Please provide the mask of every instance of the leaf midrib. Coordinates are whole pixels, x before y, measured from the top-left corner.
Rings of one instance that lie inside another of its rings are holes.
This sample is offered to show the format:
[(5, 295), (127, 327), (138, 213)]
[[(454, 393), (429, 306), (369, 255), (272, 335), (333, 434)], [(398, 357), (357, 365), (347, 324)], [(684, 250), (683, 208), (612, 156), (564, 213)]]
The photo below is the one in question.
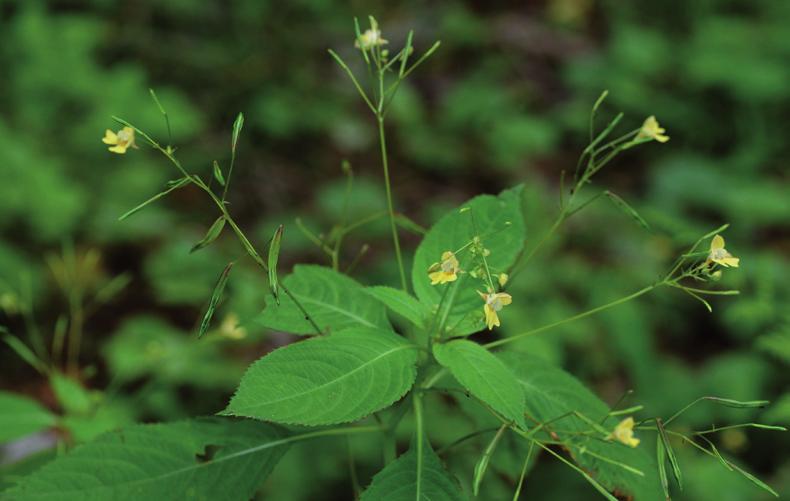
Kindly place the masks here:
[(304, 396), (322, 390), (328, 386), (335, 384), (352, 375), (383, 358), (403, 350), (410, 349), (416, 349), (416, 346), (408, 344), (403, 344), (380, 354), (374, 358), (365, 362), (353, 369), (336, 378), (303, 392), (298, 393), (294, 393), (282, 398), (265, 402), (256, 405), (238, 408), (232, 408), (233, 412), (246, 412), (253, 409), (269, 406)]
[(309, 303), (324, 307), (353, 319), (369, 327), (381, 327), (381, 325), (377, 325), (358, 315), (352, 312), (338, 307), (330, 303), (304, 295), (292, 291), (292, 295), (296, 296), (297, 299), (304, 303)]

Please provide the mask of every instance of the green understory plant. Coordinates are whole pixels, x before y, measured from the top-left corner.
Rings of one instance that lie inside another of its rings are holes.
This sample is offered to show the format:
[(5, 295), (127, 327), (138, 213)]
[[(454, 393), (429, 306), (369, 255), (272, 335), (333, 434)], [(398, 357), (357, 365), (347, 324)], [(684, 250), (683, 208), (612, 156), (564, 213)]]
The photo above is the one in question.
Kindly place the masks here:
[[(773, 489), (720, 453), (709, 435), (726, 429), (746, 427), (785, 431), (781, 427), (752, 422), (692, 431), (680, 423), (690, 407), (704, 404), (746, 409), (765, 406), (768, 402), (704, 396), (670, 416), (648, 415), (641, 405), (605, 404), (571, 374), (528, 353), (512, 349), (514, 342), (617, 306), (662, 288), (678, 289), (713, 309), (705, 296), (736, 295), (739, 291), (715, 289), (717, 280), (740, 262), (724, 248), (723, 226), (704, 235), (680, 255), (660, 279), (622, 298), (512, 336), (496, 339), (494, 330), (520, 302), (508, 291), (531, 260), (570, 217), (604, 197), (646, 229), (649, 224), (619, 196), (607, 190), (590, 194), (593, 176), (624, 151), (648, 142), (665, 142), (669, 139), (653, 116), (626, 134), (615, 136), (623, 115), (618, 115), (599, 131), (594, 121), (606, 93), (594, 104), (590, 117), (590, 141), (580, 156), (567, 192), (563, 173), (559, 216), (549, 230), (528, 249), (523, 186), (516, 186), (496, 195), (479, 195), (449, 212), (426, 231), (394, 210), (384, 120), (401, 83), (439, 48), (438, 41), (417, 58), (409, 32), (402, 50), (391, 52), (373, 17), (364, 33), (356, 23), (355, 46), (362, 59), (362, 79), (338, 53), (330, 51), (376, 119), (388, 211), (351, 222), (346, 214), (327, 238), (308, 233), (332, 265), (300, 264), (280, 280), (277, 264), (284, 232), (280, 225), (263, 251), (259, 252), (232, 215), (226, 200), (244, 120), (240, 113), (232, 128), (229, 169), (214, 161), (211, 173), (196, 173), (179, 162), (170, 138), (165, 145), (128, 120), (115, 118), (124, 127), (118, 132), (107, 131), (104, 140), (115, 154), (131, 153), (137, 138), (169, 160), (179, 176), (165, 190), (122, 216), (126, 218), (175, 190), (193, 187), (204, 193), (219, 214), (193, 252), (212, 244), (228, 227), (268, 281), (271, 293), (255, 324), (306, 338), (269, 352), (249, 367), (225, 409), (214, 415), (170, 423), (136, 425), (112, 431), (59, 457), (3, 493), (3, 499), (250, 499), (290, 447), (324, 437), (366, 437), (383, 445), (377, 473), (361, 486), (352, 454), (349, 459), (352, 495), (363, 500), (466, 499), (481, 494), (505, 446), (519, 458), (510, 472), (512, 499), (519, 499), (524, 481), (540, 455), (568, 467), (568, 474), (579, 475), (605, 499), (668, 499), (685, 482), (677, 449), (684, 443), (719, 461), (722, 466), (775, 495)], [(375, 217), (389, 218), (400, 288), (381, 285), (365, 286), (341, 270), (343, 237)], [(197, 338), (207, 333), (235, 263), (231, 262), (222, 271), (199, 328)], [(399, 238), (399, 227), (425, 233), (415, 252), (408, 281)], [(441, 439), (442, 411), (467, 416), (467, 432), (449, 441)], [(464, 446), (479, 437), (486, 440), (485, 448), (472, 450), (473, 468), (456, 472), (446, 466), (455, 455), (471, 454)], [(353, 172), (346, 164), (347, 199), (353, 196)], [(152, 90), (151, 95), (169, 127), (169, 116)]]

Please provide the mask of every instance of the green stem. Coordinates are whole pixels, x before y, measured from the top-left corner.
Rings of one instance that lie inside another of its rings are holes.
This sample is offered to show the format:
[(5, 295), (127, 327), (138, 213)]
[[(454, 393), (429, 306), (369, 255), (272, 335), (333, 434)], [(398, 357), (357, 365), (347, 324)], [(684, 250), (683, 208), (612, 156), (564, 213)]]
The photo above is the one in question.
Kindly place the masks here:
[(422, 497), (421, 489), (422, 485), (423, 451), (423, 426), (422, 403), (422, 393), (418, 391), (412, 393), (415, 418), (415, 423), (416, 439), (415, 439), (417, 458), (416, 485), (416, 501), (421, 501)]
[(389, 172), (383, 116), (379, 113), (376, 113), (379, 132), (380, 146), (385, 183), (386, 195), (392, 235), (399, 271), (402, 289), (408, 291), (398, 234), (393, 205)]
[(531, 250), (531, 251), (512, 267), (509, 280), (512, 283), (516, 276), (524, 269), (526, 265), (548, 240), (554, 234), (564, 221), (567, 215), (568, 209), (570, 207), (576, 192), (574, 192), (567, 204), (563, 208), (557, 219), (549, 230), (545, 233), (541, 239)]
[(660, 286), (665, 285), (663, 281), (644, 288), (629, 295), (611, 302), (586, 311), (565, 319), (548, 324), (525, 332), (520, 334), (482, 345), (486, 348), (491, 349), (518, 340), (525, 337), (539, 333), (570, 322), (584, 318), (631, 300), (650, 292)]

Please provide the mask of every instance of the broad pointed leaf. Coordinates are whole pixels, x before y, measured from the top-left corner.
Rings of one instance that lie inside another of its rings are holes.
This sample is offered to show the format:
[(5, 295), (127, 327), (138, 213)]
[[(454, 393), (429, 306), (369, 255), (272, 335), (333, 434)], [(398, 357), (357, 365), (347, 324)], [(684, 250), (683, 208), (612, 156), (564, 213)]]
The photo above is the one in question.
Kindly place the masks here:
[[(311, 265), (297, 265), (291, 274), (287, 276), (281, 281), (303, 306), (312, 318), (324, 332), (337, 332), (350, 327), (390, 328), (384, 305), (366, 293), (361, 285), (349, 277), (326, 267)], [(255, 318), (255, 322), (265, 327), (296, 334), (315, 334), (315, 330), (291, 298), (286, 295), (282, 295), (278, 306), (273, 297), (267, 297), (265, 310)]]
[(419, 494), (417, 484), (418, 456), (414, 447), (387, 466), (374, 476), (372, 483), (364, 492), (361, 497), (361, 501), (376, 501), (380, 500), (395, 501), (413, 501), (417, 500), (444, 501), (454, 501), (466, 499), (457, 482), (444, 468), (438, 457), (426, 441), (423, 446), (419, 487)]
[[(452, 329), (452, 335), (466, 335), (480, 330), (484, 327), (483, 318), (483, 303), (475, 290), (483, 288), (483, 283), (467, 274), (461, 274), (457, 281), (442, 285), (432, 285), (427, 272), (432, 264), (439, 262), (443, 251), (457, 251), (466, 245), (474, 236), (480, 236), (484, 246), (491, 251), (487, 259), (491, 272), (495, 274), (505, 272), (514, 264), (524, 245), (525, 231), (521, 200), (523, 188), (519, 186), (502, 192), (499, 196), (485, 195), (475, 197), (460, 207), (472, 209), (461, 212), (456, 209), (447, 214), (430, 229), (416, 251), (412, 273), (412, 281), (417, 298), (430, 308), (438, 307), (446, 287), (454, 288), (447, 295), (452, 306), (445, 327)], [(457, 256), (463, 270), (471, 265), (468, 249)]]
[(43, 500), (76, 501), (183, 499), (199, 499), (248, 500), (285, 452), (284, 432), (274, 426), (256, 422), (223, 418), (201, 418), (193, 420), (166, 424), (138, 425), (105, 434), (46, 465), (34, 474), (21, 479), (15, 487), (2, 494), (3, 499), (33, 501)]
[(385, 286), (376, 286), (372, 287), (367, 287), (363, 290), (385, 305), (393, 312), (405, 318), (418, 327), (423, 327), (425, 321), (430, 314), (430, 310), (411, 295), (401, 290)]
[(280, 348), (260, 359), (248, 369), (225, 412), (230, 415), (245, 416), (282, 423), (308, 425), (323, 425), (354, 421), (390, 405), (404, 395), (412, 387), (416, 374), (417, 346), (392, 332), (380, 329), (356, 328), (324, 337), (316, 337)]
[(56, 421), (56, 417), (36, 401), (21, 395), (5, 392), (0, 392), (0, 444), (46, 429), (54, 425)]
[[(573, 436), (562, 431), (577, 432), (591, 430), (591, 425), (580, 418), (566, 414), (577, 411), (607, 429), (613, 429), (619, 418), (607, 418), (609, 407), (571, 374), (540, 359), (523, 353), (509, 352), (497, 355), (514, 373), (525, 394), (527, 411), (530, 421), (545, 422), (568, 415), (553, 422), (549, 427), (561, 439), (569, 439)], [(639, 500), (647, 501), (664, 499), (658, 473), (658, 468), (649, 437), (636, 432), (642, 442), (638, 447), (632, 448), (621, 443), (592, 439), (582, 442), (573, 442), (578, 446), (572, 449), (574, 460), (604, 486), (612, 492), (628, 494)], [(610, 461), (619, 462), (644, 474), (640, 475)], [(607, 458), (609, 461), (596, 458), (592, 454)]]
[(436, 359), (441, 365), (447, 368), (463, 387), (467, 389), (470, 393), (507, 419), (524, 428), (526, 427), (524, 418), (525, 404), (524, 393), (512, 371), (495, 356), (487, 350), (478, 344), (467, 340), (455, 340), (447, 343), (434, 345), (433, 352)]

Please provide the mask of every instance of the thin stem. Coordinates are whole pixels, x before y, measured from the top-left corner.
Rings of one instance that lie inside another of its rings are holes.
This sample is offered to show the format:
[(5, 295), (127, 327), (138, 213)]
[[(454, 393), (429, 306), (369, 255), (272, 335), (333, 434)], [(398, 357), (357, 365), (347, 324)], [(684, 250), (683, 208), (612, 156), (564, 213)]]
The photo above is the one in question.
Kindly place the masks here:
[(422, 393), (418, 391), (413, 393), (413, 402), (415, 418), (415, 426), (416, 438), (415, 440), (417, 456), (416, 481), (416, 501), (421, 501), (422, 497), (421, 489), (422, 485), (423, 449), (423, 426), (422, 403)]
[(660, 286), (665, 284), (665, 282), (658, 282), (658, 283), (648, 286), (627, 296), (586, 311), (565, 319), (548, 324), (525, 332), (520, 334), (482, 345), (486, 348), (491, 349), (518, 340), (525, 337), (539, 333), (570, 322), (584, 318), (631, 300), (650, 292)]
[(533, 453), (534, 447), (535, 442), (531, 440), (529, 449), (526, 457), (523, 464), (517, 487), (514, 493), (513, 501), (517, 501), (519, 497), (526, 474), (527, 470), (531, 457)]
[(407, 292), (407, 285), (403, 262), (401, 252), (393, 205), (387, 155), (386, 142), (383, 117), (377, 112), (377, 119), (379, 131), (380, 146), (385, 183), (386, 195), (392, 235), (399, 271), (402, 289)]
[[(159, 151), (168, 158), (171, 162), (181, 173), (185, 177), (209, 195), (209, 196), (220, 211), (240, 241), (248, 254), (255, 262), (260, 267), (268, 274), (268, 266), (230, 214), (224, 202), (218, 198), (204, 182), (197, 176), (188, 173), (169, 149), (162, 148), (161, 145), (147, 134), (123, 119), (112, 117), (116, 120), (123, 124), (131, 127), (143, 136), (153, 148)], [(314, 329), (320, 335), (324, 333), (309, 314), (301, 303), (282, 282), (279, 287), (294, 303)]]
[(516, 276), (523, 270), (526, 265), (556, 231), (564, 221), (567, 215), (568, 209), (570, 207), (576, 192), (574, 192), (571, 196), (566, 206), (564, 206), (557, 219), (552, 226), (543, 236), (539, 242), (532, 248), (530, 252), (512, 267), (509, 282), (512, 283)]
[(373, 105), (365, 92), (359, 83), (351, 70), (347, 65), (340, 57), (337, 53), (330, 49), (329, 48), (328, 52), (348, 75), (357, 90), (364, 101), (371, 110), (376, 114), (376, 109)]

